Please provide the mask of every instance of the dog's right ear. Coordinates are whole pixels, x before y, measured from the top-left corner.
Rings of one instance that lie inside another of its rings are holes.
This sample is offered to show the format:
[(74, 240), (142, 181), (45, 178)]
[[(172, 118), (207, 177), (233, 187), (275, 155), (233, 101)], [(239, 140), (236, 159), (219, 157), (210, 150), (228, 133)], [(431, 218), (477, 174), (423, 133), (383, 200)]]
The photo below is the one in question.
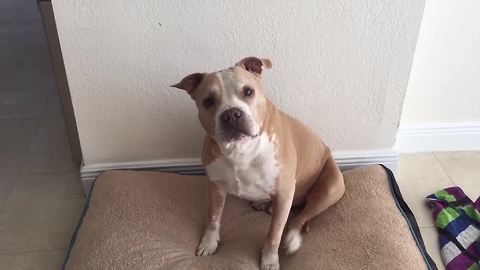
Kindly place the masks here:
[(268, 59), (261, 58), (255, 57), (246, 57), (239, 61), (239, 62), (235, 64), (242, 67), (246, 70), (260, 77), (261, 74), (263, 70), (263, 68), (271, 69), (272, 68), (272, 64), (270, 60)]
[(200, 84), (203, 79), (204, 75), (205, 74), (199, 73), (195, 73), (189, 75), (182, 79), (179, 83), (170, 86), (173, 87), (178, 88), (187, 91), (188, 95), (192, 95), (194, 91)]

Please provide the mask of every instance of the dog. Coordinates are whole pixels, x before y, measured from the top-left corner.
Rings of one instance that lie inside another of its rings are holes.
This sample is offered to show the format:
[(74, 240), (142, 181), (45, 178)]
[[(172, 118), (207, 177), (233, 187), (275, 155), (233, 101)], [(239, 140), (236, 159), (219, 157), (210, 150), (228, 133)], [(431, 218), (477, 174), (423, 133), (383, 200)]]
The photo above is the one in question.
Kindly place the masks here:
[[(172, 86), (186, 91), (197, 104), (199, 121), (206, 132), (201, 158), (209, 179), (208, 188), (209, 204), (207, 225), (196, 252), (197, 256), (211, 255), (216, 251), (220, 238), (221, 219), (225, 201), (228, 194), (252, 201), (254, 207), (263, 209), (265, 205), (271, 205), (271, 222), (261, 254), (260, 266), (262, 270), (280, 269), (278, 252), (281, 242), (287, 254), (292, 254), (300, 248), (302, 241), (302, 232), (308, 225), (308, 221), (340, 200), (344, 193), (345, 188), (342, 174), (334, 159), (330, 150), (318, 136), (298, 120), (281, 111), (263, 93), (261, 79), (262, 70), (272, 68), (271, 60), (254, 57), (246, 57), (230, 68), (210, 73), (195, 73), (187, 76)], [(302, 207), (301, 211), (287, 222), (292, 207)], [(282, 235), (287, 225), (286, 233), (282, 240)]]

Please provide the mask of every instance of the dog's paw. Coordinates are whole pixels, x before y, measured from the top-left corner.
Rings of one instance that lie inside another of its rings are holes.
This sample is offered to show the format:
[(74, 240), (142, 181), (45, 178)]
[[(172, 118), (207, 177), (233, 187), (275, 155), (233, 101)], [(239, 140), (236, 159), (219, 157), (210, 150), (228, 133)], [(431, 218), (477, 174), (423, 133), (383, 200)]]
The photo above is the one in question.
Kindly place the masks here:
[(196, 250), (196, 256), (206, 256), (214, 254), (217, 249), (219, 240), (220, 240), (218, 231), (213, 231), (207, 230), (204, 234), (200, 243)]
[(290, 229), (287, 233), (283, 241), (284, 241), (283, 244), (285, 251), (286, 254), (292, 254), (296, 252), (301, 246), (302, 242), (302, 236), (300, 231), (296, 229)]
[(208, 256), (214, 254), (218, 246), (218, 244), (217, 244), (213, 246), (207, 245), (205, 245), (202, 243), (197, 247), (196, 252), (196, 256)]
[(263, 270), (278, 270), (280, 269), (278, 253), (263, 253), (261, 258), (260, 269)]
[(260, 268), (262, 270), (279, 270), (280, 268), (278, 261), (277, 263), (269, 264), (262, 264)]
[(261, 270), (279, 270), (280, 268), (280, 267), (278, 259), (276, 261), (272, 262), (265, 262), (262, 260), (260, 267)]

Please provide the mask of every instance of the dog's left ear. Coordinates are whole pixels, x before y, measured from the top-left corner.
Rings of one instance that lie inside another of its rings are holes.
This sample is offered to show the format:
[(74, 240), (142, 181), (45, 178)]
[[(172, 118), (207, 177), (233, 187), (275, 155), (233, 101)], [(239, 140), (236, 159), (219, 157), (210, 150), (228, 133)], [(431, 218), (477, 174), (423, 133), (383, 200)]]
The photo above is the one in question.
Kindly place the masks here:
[(203, 79), (204, 75), (205, 74), (199, 73), (195, 73), (189, 75), (182, 79), (179, 83), (170, 86), (176, 88), (185, 90), (188, 94), (192, 95), (194, 91), (200, 84)]
[(255, 57), (246, 57), (239, 61), (239, 62), (235, 64), (242, 67), (246, 70), (258, 76), (260, 76), (264, 67), (268, 69), (272, 69), (272, 64), (270, 60), (268, 59), (263, 59)]

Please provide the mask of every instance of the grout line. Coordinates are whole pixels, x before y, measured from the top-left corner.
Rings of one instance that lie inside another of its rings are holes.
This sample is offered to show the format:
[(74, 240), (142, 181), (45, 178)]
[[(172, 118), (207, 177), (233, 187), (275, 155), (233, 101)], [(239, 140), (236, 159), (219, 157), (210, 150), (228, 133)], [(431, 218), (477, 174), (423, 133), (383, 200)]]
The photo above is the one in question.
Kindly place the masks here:
[(14, 251), (0, 251), (0, 255), (9, 255), (18, 254), (35, 253), (43, 253), (48, 252), (61, 251), (65, 251), (66, 249), (67, 248), (63, 248), (59, 249), (55, 249), (37, 250), (32, 250)]
[(0, 201), (0, 214), (2, 213), (3, 207), (4, 206), (11, 191), (13, 187), (14, 183), (16, 179), (16, 175), (8, 175), (4, 177), (12, 177), (12, 180), (10, 184), (7, 188), (7, 193), (6, 191), (5, 197), (3, 201)]
[(12, 191), (15, 186), (17, 178), (19, 175), (20, 171), (29, 155), (31, 148), (32, 150), (34, 140), (36, 136), (40, 125), (40, 121), (38, 120), (36, 124), (35, 129), (33, 133), (33, 135), (29, 143), (30, 144), (28, 148), (25, 152), (23, 157), (19, 163), (17, 168), (14, 174), (14, 178), (9, 190), (8, 190), (4, 201), (0, 207), (0, 215), (2, 214), (5, 206), (10, 196), (11, 191)]
[(22, 172), (21, 168), (22, 169), (25, 162), (27, 156), (33, 146), (33, 140), (36, 136), (38, 132), (38, 129), (43, 119), (63, 119), (63, 117), (53, 117), (51, 118), (41, 118), (33, 119), (38, 121), (31, 144), (27, 152), (27, 154), (24, 158), (21, 163), (22, 163), (15, 175), (15, 177), (17, 177), (21, 175), (34, 175), (39, 174), (37, 175), (57, 174), (76, 173), (80, 173), (80, 169), (78, 168), (77, 168), (73, 170), (57, 171), (53, 171), (49, 172), (48, 171), (38, 172)]
[(432, 153), (433, 156), (436, 161), (440, 166), (447, 176), (452, 185), (457, 185), (453, 180), (451, 176), (445, 168), (441, 161), (438, 158), (436, 154), (437, 153)]

